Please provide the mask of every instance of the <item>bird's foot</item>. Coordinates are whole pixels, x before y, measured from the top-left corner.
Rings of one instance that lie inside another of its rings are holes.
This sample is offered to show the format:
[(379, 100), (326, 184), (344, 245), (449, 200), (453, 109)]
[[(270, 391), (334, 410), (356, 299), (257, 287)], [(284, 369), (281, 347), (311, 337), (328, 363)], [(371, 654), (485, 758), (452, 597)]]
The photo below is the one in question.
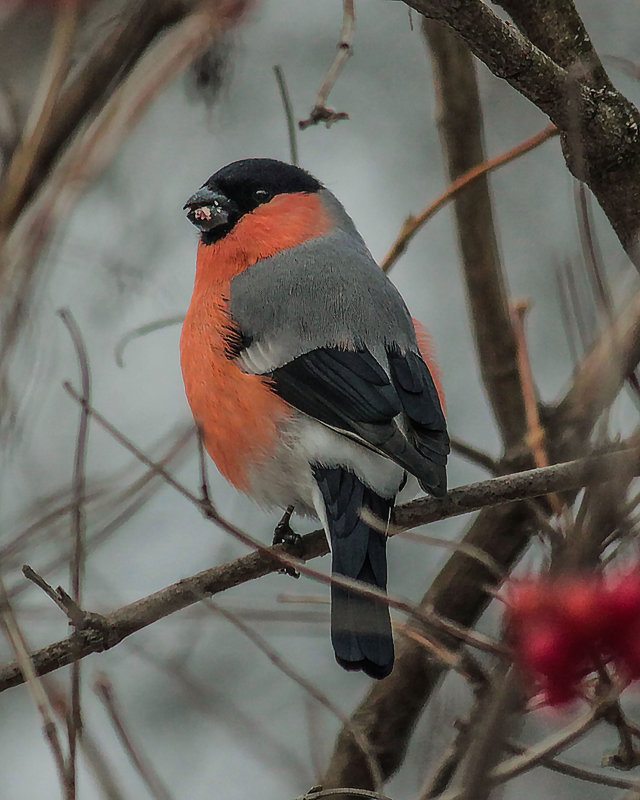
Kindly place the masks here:
[[(294, 532), (290, 525), (290, 520), (295, 506), (289, 506), (276, 526), (274, 533), (272, 544), (276, 545), (280, 544), (284, 546), (286, 553), (298, 557), (302, 557), (304, 550), (302, 543), (302, 536)], [(283, 566), (278, 572), (289, 575), (297, 579), (301, 574), (291, 566)]]

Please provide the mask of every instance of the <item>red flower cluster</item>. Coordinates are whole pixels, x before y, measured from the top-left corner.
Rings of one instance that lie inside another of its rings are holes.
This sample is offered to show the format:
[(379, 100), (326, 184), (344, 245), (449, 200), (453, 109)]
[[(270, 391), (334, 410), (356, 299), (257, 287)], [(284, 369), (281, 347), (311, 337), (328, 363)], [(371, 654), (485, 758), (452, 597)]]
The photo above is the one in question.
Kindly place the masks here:
[(581, 576), (531, 579), (513, 582), (507, 594), (508, 609), (505, 616), (507, 638), (513, 648), (515, 660), (524, 673), (535, 679), (550, 705), (566, 704), (580, 695), (580, 681), (600, 663), (612, 662), (621, 676), (630, 681), (640, 679), (640, 567), (605, 580), (597, 576)]

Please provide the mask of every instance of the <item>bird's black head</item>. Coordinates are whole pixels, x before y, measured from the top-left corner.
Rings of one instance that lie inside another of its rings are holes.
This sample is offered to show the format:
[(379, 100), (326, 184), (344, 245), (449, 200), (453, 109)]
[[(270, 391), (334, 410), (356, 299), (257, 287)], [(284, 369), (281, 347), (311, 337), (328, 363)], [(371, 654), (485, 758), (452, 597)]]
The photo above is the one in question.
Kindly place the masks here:
[(269, 202), (275, 196), (285, 193), (313, 193), (322, 188), (321, 183), (303, 169), (274, 159), (252, 158), (234, 162), (224, 167), (209, 178), (206, 182), (185, 204), (188, 219), (202, 232), (202, 242), (211, 244), (223, 238), (235, 225), (242, 216)]

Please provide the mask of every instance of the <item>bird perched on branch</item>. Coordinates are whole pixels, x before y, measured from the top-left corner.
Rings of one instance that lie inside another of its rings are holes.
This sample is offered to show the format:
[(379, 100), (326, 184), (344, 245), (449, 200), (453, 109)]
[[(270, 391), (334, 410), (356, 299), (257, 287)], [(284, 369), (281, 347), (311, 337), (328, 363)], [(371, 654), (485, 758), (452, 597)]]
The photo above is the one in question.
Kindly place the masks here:
[[(187, 397), (206, 448), (222, 474), (236, 487), (263, 504), (319, 517), (332, 547), (332, 574), (387, 590), (386, 532), (396, 496), (411, 474), (425, 490), (438, 498), (446, 493), (446, 465), (449, 443), (438, 387), (428, 365), (428, 349), (418, 343), (419, 335), (398, 291), (375, 262), (347, 213), (331, 192), (305, 170), (276, 160), (256, 158), (235, 162), (217, 171), (186, 203), (187, 216), (200, 232), (194, 291), (181, 336), (181, 362)], [(393, 667), (394, 651), (388, 607), (378, 599), (332, 584), (331, 637), (338, 664), (349, 670), (360, 670), (375, 678), (386, 677)]]

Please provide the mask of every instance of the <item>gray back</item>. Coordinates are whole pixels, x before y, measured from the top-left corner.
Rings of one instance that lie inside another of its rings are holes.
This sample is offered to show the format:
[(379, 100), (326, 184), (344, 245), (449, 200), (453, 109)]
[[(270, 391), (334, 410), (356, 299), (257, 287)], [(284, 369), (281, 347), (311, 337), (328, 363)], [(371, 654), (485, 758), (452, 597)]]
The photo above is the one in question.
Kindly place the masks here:
[(230, 310), (243, 332), (253, 340), (246, 365), (252, 371), (267, 372), (308, 351), (322, 347), (338, 345), (356, 347), (365, 345), (386, 366), (385, 345), (394, 344), (403, 350), (418, 350), (412, 320), (400, 294), (376, 263), (343, 207), (328, 190), (321, 190), (322, 200), (337, 224), (328, 235), (311, 240), (255, 264), (233, 279), (231, 283)]

